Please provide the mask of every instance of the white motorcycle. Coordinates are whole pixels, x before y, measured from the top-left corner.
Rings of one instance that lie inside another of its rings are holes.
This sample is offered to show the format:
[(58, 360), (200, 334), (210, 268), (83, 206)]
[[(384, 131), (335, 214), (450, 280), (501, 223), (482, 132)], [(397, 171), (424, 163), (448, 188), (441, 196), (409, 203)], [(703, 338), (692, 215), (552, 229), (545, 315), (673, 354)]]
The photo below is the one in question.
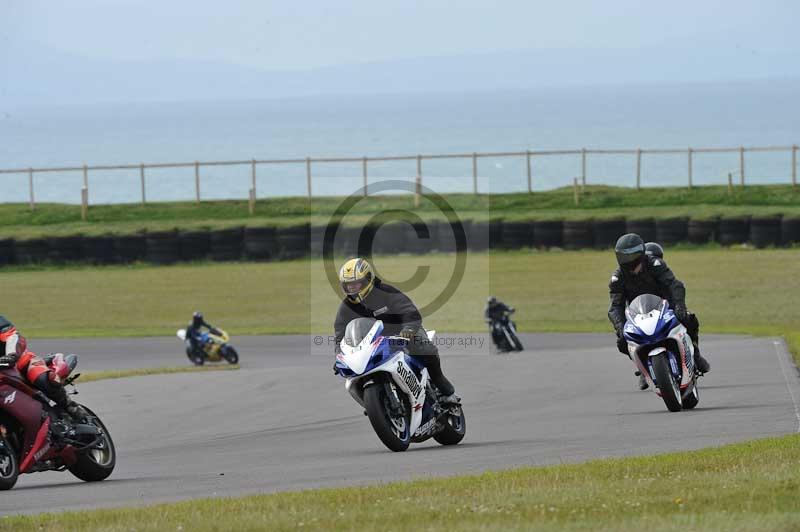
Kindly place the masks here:
[(632, 301), (626, 310), (627, 321), (624, 327), (624, 336), (628, 343), (629, 354), (638, 370), (641, 371), (648, 383), (663, 400), (669, 411), (674, 412), (694, 408), (699, 402), (699, 390), (697, 384), (698, 373), (694, 364), (694, 347), (685, 326), (678, 321), (666, 300), (652, 294), (645, 294), (639, 296)]
[[(335, 365), (336, 373), (346, 379), (345, 388), (364, 409), (378, 437), (392, 451), (405, 451), (411, 442), (418, 443), (433, 437), (441, 445), (455, 445), (463, 439), (467, 427), (461, 404), (445, 404), (441, 402), (442, 395), (430, 381), (427, 369), (407, 351), (405, 338), (382, 336), (383, 322), (370, 318), (356, 318), (348, 324)], [(433, 342), (435, 331), (428, 331), (428, 339)]]

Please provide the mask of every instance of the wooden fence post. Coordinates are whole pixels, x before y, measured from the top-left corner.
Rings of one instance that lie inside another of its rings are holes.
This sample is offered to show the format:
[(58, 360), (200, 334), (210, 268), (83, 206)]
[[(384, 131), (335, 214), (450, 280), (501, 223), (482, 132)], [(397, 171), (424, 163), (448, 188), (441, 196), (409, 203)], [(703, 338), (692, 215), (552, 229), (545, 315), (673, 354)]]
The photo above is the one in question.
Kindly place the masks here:
[(86, 221), (88, 217), (88, 188), (84, 186), (81, 190), (81, 217), (83, 221)]
[(579, 206), (580, 198), (580, 194), (578, 182), (579, 181), (577, 177), (573, 179), (574, 196), (574, 200), (575, 206)]
[(141, 201), (144, 206), (146, 203), (146, 195), (145, 172), (145, 167), (143, 163), (140, 164), (140, 174), (141, 196)]
[(312, 198), (312, 184), (311, 163), (311, 159), (307, 157), (306, 160), (306, 167), (307, 189), (308, 201), (310, 202)]
[(363, 188), (363, 196), (367, 198), (368, 192), (368, 160), (366, 156), (362, 158), (362, 166)]
[(251, 190), (252, 188), (254, 198), (257, 191), (256, 178), (256, 161), (254, 158), (251, 162)]
[(421, 155), (417, 155), (416, 160), (417, 171), (416, 175), (415, 184), (415, 191), (414, 200), (415, 208), (418, 208), (420, 204), (421, 189), (422, 183), (422, 159)]
[(732, 174), (730, 171), (728, 174), (728, 194), (731, 195), (733, 194), (733, 181)]
[(256, 191), (254, 188), (250, 188), (249, 192), (248, 205), (248, 210), (250, 215), (254, 215), (254, 211), (256, 196)]
[(581, 149), (581, 168), (582, 166), (581, 181), (582, 187), (585, 187), (586, 183), (586, 165), (587, 151), (585, 147)]
[(641, 187), (641, 149), (637, 147), (636, 156), (636, 188), (638, 191)]
[(29, 168), (28, 172), (29, 182), (29, 196), (30, 208), (32, 211), (35, 210), (34, 181), (33, 183), (33, 169)]
[(745, 184), (745, 160), (744, 158), (745, 148), (742, 146), (739, 151), (740, 157), (740, 183), (743, 188)]
[(195, 162), (195, 174), (196, 196), (196, 203), (199, 204), (200, 202), (200, 183), (199, 166), (199, 162)]
[(526, 150), (526, 158), (527, 174), (527, 178), (528, 192), (531, 193), (533, 192), (532, 185), (532, 173), (531, 158), (531, 154), (530, 150)]
[(688, 148), (688, 187), (690, 190), (693, 186), (693, 152), (692, 148)]
[(797, 188), (797, 156), (798, 146), (795, 144), (792, 148), (792, 182), (793, 188)]
[(473, 193), (476, 194), (478, 193), (478, 173), (477, 158), (477, 154), (473, 152), (472, 157), (472, 166), (473, 188)]

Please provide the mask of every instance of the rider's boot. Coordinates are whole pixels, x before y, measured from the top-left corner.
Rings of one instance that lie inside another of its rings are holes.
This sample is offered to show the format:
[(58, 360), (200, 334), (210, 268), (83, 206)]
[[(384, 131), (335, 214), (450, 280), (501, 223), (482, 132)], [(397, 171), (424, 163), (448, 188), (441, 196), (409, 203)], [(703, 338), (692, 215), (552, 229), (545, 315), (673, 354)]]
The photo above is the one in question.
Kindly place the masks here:
[(703, 374), (710, 372), (710, 364), (700, 353), (699, 346), (696, 344), (694, 344), (694, 357), (695, 367), (697, 371)]
[(645, 390), (649, 388), (649, 384), (644, 376), (640, 371), (636, 370), (634, 375), (638, 376), (638, 385), (640, 390)]

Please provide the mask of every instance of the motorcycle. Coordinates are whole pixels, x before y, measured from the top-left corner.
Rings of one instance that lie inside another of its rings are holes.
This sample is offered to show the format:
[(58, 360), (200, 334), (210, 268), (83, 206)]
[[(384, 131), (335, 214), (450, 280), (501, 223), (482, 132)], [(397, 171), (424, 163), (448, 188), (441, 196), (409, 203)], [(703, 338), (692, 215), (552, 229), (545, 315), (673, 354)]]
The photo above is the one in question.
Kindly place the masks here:
[[(384, 326), (382, 321), (371, 318), (356, 318), (348, 324), (335, 365), (335, 372), (345, 379), (345, 388), (364, 409), (375, 432), (386, 447), (395, 452), (405, 451), (412, 442), (419, 443), (431, 438), (443, 445), (456, 445), (465, 437), (466, 423), (461, 405), (442, 404), (443, 396), (430, 380), (428, 370), (407, 351), (405, 338), (390, 336), (381, 336)], [(428, 337), (432, 342), (436, 331), (428, 331)]]
[(502, 352), (515, 351), (522, 351), (523, 347), (517, 335), (516, 329), (516, 325), (510, 318), (510, 314), (514, 312), (513, 309), (509, 312), (504, 314), (502, 318), (498, 319), (493, 319), (488, 322), (491, 335), (494, 343), (498, 350)]
[(239, 360), (238, 354), (235, 348), (229, 344), (230, 336), (224, 330), (218, 329), (214, 329), (215, 333), (209, 332), (204, 332), (198, 335), (197, 342), (203, 353), (191, 352), (191, 344), (186, 335), (186, 329), (179, 329), (176, 333), (177, 337), (185, 342), (187, 350), (187, 356), (192, 363), (198, 366), (202, 366), (206, 361), (213, 362), (218, 362), (224, 359), (231, 364), (237, 364)]
[[(14, 486), (20, 474), (48, 471), (69, 471), (76, 477), (87, 482), (102, 481), (112, 473), (115, 467), (116, 453), (110, 433), (98, 416), (87, 407), (79, 405), (80, 419), (77, 423), (62, 407), (53, 404), (45, 394), (29, 385), (16, 368), (12, 365), (0, 367), (0, 490), (9, 490)], [(61, 379), (65, 386), (72, 384), (81, 374), (69, 375), (78, 363), (75, 355), (65, 356), (59, 353), (46, 359), (48, 366)]]
[(694, 347), (685, 326), (680, 323), (666, 300), (650, 293), (639, 296), (632, 301), (626, 310), (626, 323), (623, 330), (624, 337), (628, 342), (629, 355), (637, 368), (645, 377), (648, 383), (663, 400), (669, 411), (674, 412), (695, 408), (699, 402), (699, 391), (697, 380), (700, 374), (696, 370), (694, 362)]

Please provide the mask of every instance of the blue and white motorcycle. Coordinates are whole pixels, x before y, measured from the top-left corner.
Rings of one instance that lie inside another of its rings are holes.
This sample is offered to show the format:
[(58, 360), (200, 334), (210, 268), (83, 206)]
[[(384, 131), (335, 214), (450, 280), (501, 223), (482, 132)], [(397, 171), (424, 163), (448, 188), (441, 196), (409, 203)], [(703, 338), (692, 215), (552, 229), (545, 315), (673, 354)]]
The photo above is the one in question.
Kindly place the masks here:
[(669, 411), (674, 412), (694, 408), (699, 403), (699, 392), (694, 361), (694, 347), (686, 329), (676, 318), (667, 301), (655, 295), (645, 294), (639, 296), (632, 301), (626, 310), (627, 321), (624, 327), (624, 336), (628, 343), (629, 355), (639, 371), (643, 374), (650, 385), (663, 400)]
[[(428, 371), (421, 363), (408, 353), (405, 338), (382, 336), (383, 322), (372, 318), (356, 318), (348, 324), (335, 365), (336, 373), (346, 379), (345, 388), (363, 408), (380, 440), (391, 450), (397, 452), (406, 450), (411, 442), (422, 442), (432, 437), (441, 445), (455, 445), (464, 438), (466, 427), (462, 406), (441, 403), (442, 396), (430, 381)], [(428, 331), (429, 340), (433, 341), (435, 331)]]

